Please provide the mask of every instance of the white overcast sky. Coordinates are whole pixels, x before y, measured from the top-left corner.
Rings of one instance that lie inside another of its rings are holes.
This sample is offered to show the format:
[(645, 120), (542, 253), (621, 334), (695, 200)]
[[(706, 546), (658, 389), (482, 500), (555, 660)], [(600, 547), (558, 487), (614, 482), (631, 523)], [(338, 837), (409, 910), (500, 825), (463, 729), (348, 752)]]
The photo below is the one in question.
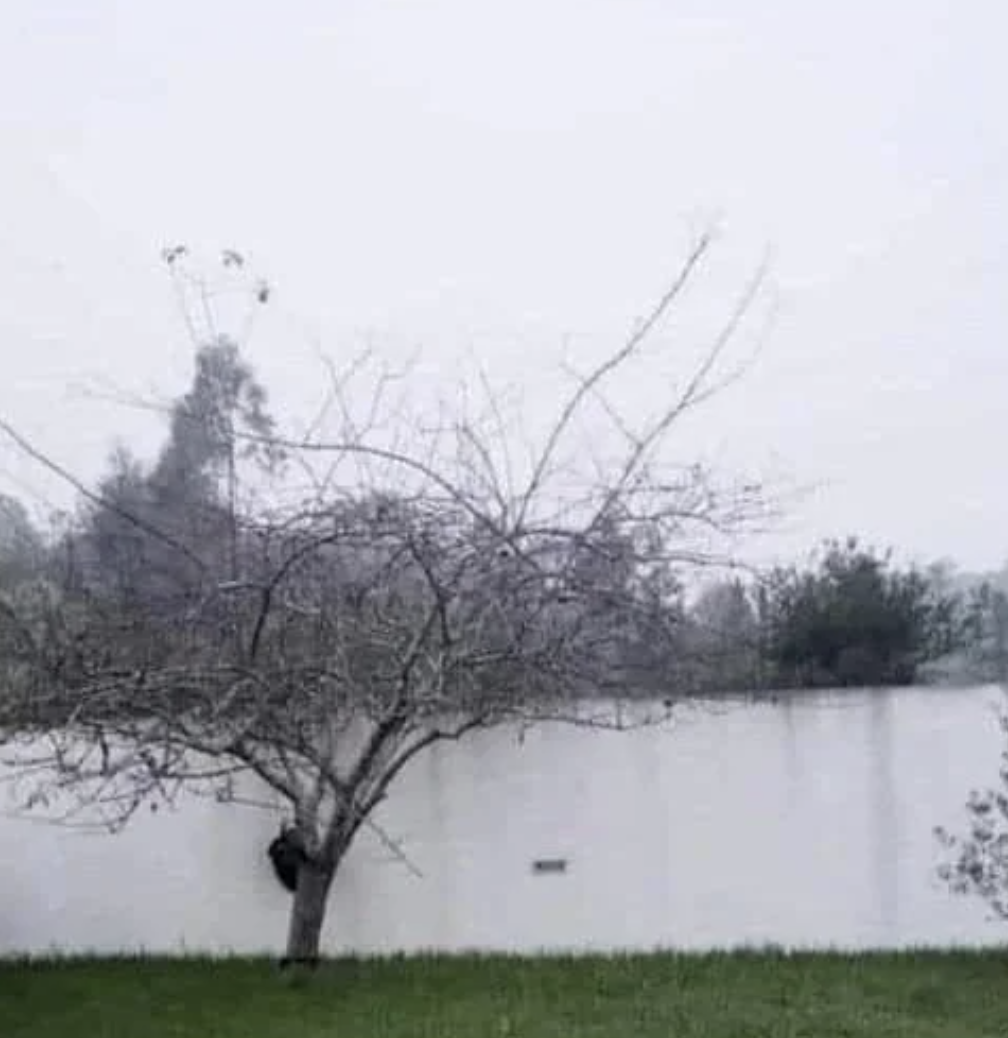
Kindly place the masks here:
[[(1, 0), (0, 14), (0, 413), (83, 478), (95, 478), (116, 436), (149, 453), (158, 442), (155, 418), (81, 393), (102, 376), (132, 392), (179, 390), (191, 354), (158, 252), (166, 244), (184, 240), (208, 257), (227, 245), (247, 252), (278, 294), (249, 350), (286, 413), (305, 413), (319, 398), (318, 350), (348, 356), (369, 336), (393, 359), (420, 344), (426, 372), (453, 374), (465, 349), (526, 388), (529, 407), (541, 409), (561, 391), (555, 369), (561, 354), (582, 365), (632, 324), (672, 275), (692, 235), (716, 218), (723, 233), (699, 307), (658, 342), (660, 356), (689, 357), (689, 338), (728, 312), (730, 294), (770, 246), (777, 317), (755, 370), (682, 433), (680, 452), (816, 488), (764, 550), (803, 553), (820, 537), (855, 532), (921, 560), (950, 555), (967, 568), (999, 567), (1008, 556), (1008, 461), (1003, 416), (1008, 386), (1008, 62), (1008, 4), (1000, 0), (498, 0), (287, 0), (286, 4), (245, 0)], [(51, 480), (0, 443), (0, 489), (59, 496)], [(624, 398), (651, 406), (664, 385), (651, 368)]]

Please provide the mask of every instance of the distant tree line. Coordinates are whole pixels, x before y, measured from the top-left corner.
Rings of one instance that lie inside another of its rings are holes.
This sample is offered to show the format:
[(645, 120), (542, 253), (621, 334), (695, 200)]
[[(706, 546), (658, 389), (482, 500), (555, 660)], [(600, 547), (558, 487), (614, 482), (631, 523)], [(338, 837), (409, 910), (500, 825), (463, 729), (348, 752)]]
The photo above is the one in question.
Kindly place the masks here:
[(707, 588), (681, 616), (684, 670), (682, 678), (698, 692), (736, 692), (765, 689), (898, 686), (935, 682), (972, 682), (1002, 680), (1008, 666), (1008, 595), (991, 580), (956, 580), (947, 565), (936, 564), (926, 569), (897, 566), (891, 552), (879, 552), (853, 538), (826, 541), (806, 565), (779, 566), (756, 579), (720, 581)]
[[(623, 674), (632, 673), (637, 695), (738, 693), (765, 690), (900, 686), (924, 683), (972, 683), (1004, 680), (1008, 674), (1008, 576), (956, 577), (948, 564), (899, 567), (891, 554), (863, 545), (856, 537), (826, 541), (807, 563), (779, 566), (749, 580), (737, 577), (715, 581), (689, 600), (672, 559), (644, 568), (637, 565), (641, 547), (614, 523), (601, 522), (594, 538), (575, 547), (570, 583), (609, 589), (595, 598), (592, 608), (601, 623), (608, 595), (614, 604), (633, 598), (634, 615), (621, 621)], [(45, 539), (18, 500), (0, 494), (0, 583), (8, 589), (41, 567)], [(140, 565), (148, 587), (158, 581), (161, 570), (149, 544), (130, 555), (129, 523), (104, 509), (92, 515), (93, 549), (123, 580)], [(157, 503), (144, 499), (162, 476), (171, 483), (176, 509), (186, 477), (169, 478), (170, 450), (150, 478), (141, 477), (131, 460), (119, 454), (102, 492), (141, 513)], [(200, 472), (200, 465), (179, 465), (178, 473)], [(212, 538), (211, 521), (202, 534)], [(103, 558), (113, 550), (117, 559)]]

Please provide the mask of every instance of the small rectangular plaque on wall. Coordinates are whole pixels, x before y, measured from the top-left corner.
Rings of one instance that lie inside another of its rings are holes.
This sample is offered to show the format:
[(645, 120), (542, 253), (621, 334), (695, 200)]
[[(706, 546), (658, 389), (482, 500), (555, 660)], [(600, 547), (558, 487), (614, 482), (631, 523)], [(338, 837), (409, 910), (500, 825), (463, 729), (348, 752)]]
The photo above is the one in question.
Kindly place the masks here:
[(565, 873), (567, 870), (567, 859), (561, 858), (548, 858), (544, 859), (535, 859), (532, 863), (532, 871), (537, 874), (554, 874)]

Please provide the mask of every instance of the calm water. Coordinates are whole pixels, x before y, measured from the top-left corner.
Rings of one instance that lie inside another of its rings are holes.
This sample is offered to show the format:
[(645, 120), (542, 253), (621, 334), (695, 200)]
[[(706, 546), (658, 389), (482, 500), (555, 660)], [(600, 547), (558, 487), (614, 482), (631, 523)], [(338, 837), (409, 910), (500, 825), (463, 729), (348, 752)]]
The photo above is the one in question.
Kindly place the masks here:
[[(982, 905), (949, 896), (935, 878), (934, 824), (959, 825), (967, 789), (996, 779), (1000, 744), (994, 711), (1002, 696), (996, 688), (804, 696), (771, 704), (741, 704), (687, 713), (670, 728), (620, 735), (555, 726), (529, 732), (520, 743), (513, 732), (489, 733), (418, 759), (377, 821), (398, 840), (417, 873), (404, 866), (373, 833), (367, 833), (338, 879), (327, 935), (329, 950), (711, 947), (770, 942), (799, 946), (883, 946), (993, 943), (1008, 939), (1008, 927), (988, 921)], [(142, 817), (121, 836), (84, 834), (0, 816), (0, 951), (49, 949), (276, 950), (284, 939), (288, 898), (275, 882), (263, 851), (277, 824), (267, 813), (192, 800), (175, 812)], [(565, 873), (535, 873), (534, 859), (567, 859)]]

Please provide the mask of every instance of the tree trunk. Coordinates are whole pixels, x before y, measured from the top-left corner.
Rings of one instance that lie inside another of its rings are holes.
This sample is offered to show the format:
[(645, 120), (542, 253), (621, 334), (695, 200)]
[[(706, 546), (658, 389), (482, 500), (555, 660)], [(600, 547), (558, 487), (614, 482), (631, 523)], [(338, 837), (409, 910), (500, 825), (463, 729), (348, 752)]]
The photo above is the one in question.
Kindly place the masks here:
[(288, 934), (286, 956), (282, 965), (297, 964), (316, 964), (319, 958), (321, 933), (325, 917), (328, 896), (335, 872), (335, 866), (326, 866), (313, 861), (305, 861), (299, 869), (296, 889), (294, 893)]

